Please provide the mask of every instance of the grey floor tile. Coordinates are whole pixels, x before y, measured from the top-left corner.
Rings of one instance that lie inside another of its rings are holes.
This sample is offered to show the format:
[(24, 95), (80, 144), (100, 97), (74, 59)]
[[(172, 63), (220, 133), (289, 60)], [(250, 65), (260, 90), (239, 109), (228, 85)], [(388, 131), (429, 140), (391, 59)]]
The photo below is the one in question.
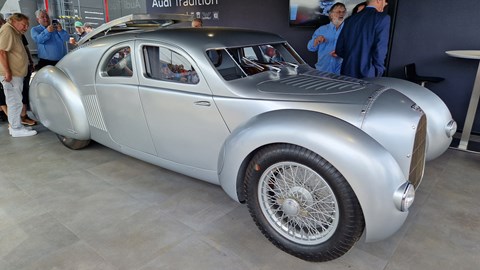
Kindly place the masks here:
[(149, 172), (157, 169), (157, 167), (155, 166), (121, 154), (117, 153), (120, 158), (104, 163), (94, 167), (89, 168), (88, 171), (97, 176), (101, 178), (107, 182), (113, 185), (120, 185), (129, 180), (140, 176)]
[[(77, 170), (75, 163), (67, 160), (60, 156), (52, 157), (38, 155), (35, 153), (24, 154), (19, 155), (17, 163), (13, 162), (9, 165), (9, 169), (2, 169), (4, 177), (14, 183), (23, 190), (28, 191), (39, 188), (47, 183), (70, 174), (71, 171)], [(31, 157), (23, 159), (19, 157), (28, 156), (30, 155), (35, 156), (37, 158)], [(14, 160), (17, 158), (13, 157), (11, 158)]]
[(421, 269), (430, 270), (443, 269), (472, 270), (477, 269), (480, 262), (478, 240), (470, 239), (470, 242), (475, 241), (476, 248), (466, 248), (457, 241), (465, 241), (465, 235), (462, 236), (462, 232), (456, 231), (451, 231), (447, 234), (437, 227), (420, 224), (412, 227), (399, 246), (396, 253), (392, 256), (386, 269), (388, 270), (405, 269)]
[(220, 218), (238, 206), (238, 203), (234, 202), (231, 198), (227, 196), (221, 188), (217, 186), (209, 185), (211, 186), (200, 189), (184, 189), (170, 199), (157, 205), (170, 215), (175, 216), (180, 221), (196, 230), (200, 230), (213, 224)]
[(0, 258), (0, 269), (9, 269), (8, 263), (4, 260)]
[(156, 207), (152, 207), (136, 214), (114, 225), (99, 231), (92, 231), (81, 234), (83, 239), (97, 252), (104, 258), (119, 269), (137, 269), (145, 265), (192, 235), (193, 231), (187, 226), (169, 216), (161, 210)]
[[(85, 169), (98, 166), (104, 163), (124, 158), (126, 157), (115, 151), (105, 147), (95, 142), (91, 142), (89, 146), (83, 149), (71, 151), (73, 150), (69, 150), (67, 154), (63, 157), (66, 159), (74, 162), (78, 168)], [(64, 148), (64, 146), (60, 146)]]
[(80, 241), (68, 246), (62, 248), (43, 257), (20, 270), (45, 270), (49, 269), (56, 270), (66, 270), (70, 269), (81, 270), (114, 270), (119, 269), (106, 261), (90, 247), (82, 241)]
[(29, 190), (28, 194), (35, 198), (43, 205), (44, 205), (50, 209), (54, 209), (58, 206), (81, 200), (98, 192), (112, 188), (112, 186), (101, 179), (84, 170), (71, 171), (70, 174), (53, 180), (35, 189)]
[(120, 223), (125, 219), (147, 208), (148, 206), (139, 202), (124, 192), (116, 188), (113, 187), (93, 193), (89, 196), (75, 201), (64, 201), (61, 205), (57, 205), (51, 214), (71, 230), (77, 234), (87, 234), (96, 232)]
[(185, 190), (191, 190), (195, 189), (199, 190), (206, 187), (212, 188), (210, 184), (182, 175), (166, 170), (159, 168), (148, 172), (137, 177), (125, 180), (121, 182), (117, 182), (116, 186), (136, 199), (144, 203), (156, 205), (163, 203), (169, 200), (174, 200), (179, 197), (181, 192)]
[(197, 269), (222, 270), (227, 269), (231, 270), (258, 269), (245, 263), (244, 260), (224, 247), (206, 242), (200, 237), (195, 235), (170, 248), (161, 255), (140, 269), (143, 270), (158, 270)]
[[(244, 205), (237, 207), (227, 214), (209, 226), (204, 228), (201, 232), (208, 241), (214, 245), (222, 246), (230, 250), (239, 256), (245, 263), (251, 267), (262, 265), (264, 265), (270, 262), (272, 257), (280, 251), (264, 237), (253, 221), (248, 212), (248, 208)], [(284, 254), (289, 257), (291, 255)]]
[(324, 270), (383, 270), (385, 266), (386, 261), (373, 256), (359, 249), (354, 248), (340, 258), (332, 261), (317, 263), (304, 261), (284, 253), (278, 253), (274, 256), (270, 258), (270, 262), (258, 269), (264, 270), (287, 269)]
[(44, 214), (48, 212), (48, 210), (40, 205), (37, 200), (33, 198), (24, 192), (16, 190), (7, 195), (0, 197), (0, 231), (8, 229), (11, 227), (17, 226), (26, 220)]
[(54, 134), (46, 130), (47, 129), (40, 125), (34, 127), (34, 129), (38, 131), (38, 135), (30, 137), (18, 138), (13, 138), (8, 135), (8, 123), (2, 122), (0, 125), (0, 147), (2, 150), (2, 156), (0, 156), (0, 161), (4, 161), (3, 158), (10, 156), (5, 154), (28, 153), (40, 147), (51, 144), (58, 141)]
[(2, 172), (0, 170), (0, 198), (7, 196), (13, 193), (19, 192), (21, 189), (11, 181), (4, 177)]
[(79, 240), (79, 238), (48, 214), (33, 217), (5, 230), (0, 230), (0, 258), (5, 261), (7, 265), (7, 269), (20, 269), (27, 266), (40, 259), (64, 247), (71, 245)]
[(389, 239), (373, 243), (358, 242), (349, 252), (339, 259), (323, 263), (306, 262), (285, 253), (274, 246), (259, 231), (249, 214), (246, 206), (234, 202), (219, 187), (142, 162), (94, 143), (85, 149), (73, 151), (63, 146), (53, 134), (41, 126), (35, 127), (41, 133), (31, 138), (11, 138), (7, 133), (6, 126), (0, 122), (0, 262), (0, 269), (13, 270), (42, 269), (126, 269), (130, 270), (169, 269), (330, 269), (382, 270), (419, 269), (447, 269), (464, 270), (477, 269), (480, 264), (480, 209), (480, 155), (453, 150), (426, 164), (425, 177), (416, 195), (416, 200), (403, 227)]

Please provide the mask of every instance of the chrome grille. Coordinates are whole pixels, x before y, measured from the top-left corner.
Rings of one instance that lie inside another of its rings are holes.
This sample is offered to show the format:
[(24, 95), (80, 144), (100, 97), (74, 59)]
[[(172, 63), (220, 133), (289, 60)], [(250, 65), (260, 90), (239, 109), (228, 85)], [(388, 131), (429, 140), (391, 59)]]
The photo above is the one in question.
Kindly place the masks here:
[(423, 114), (419, 121), (416, 132), (414, 144), (412, 152), (411, 164), (410, 165), (409, 181), (417, 188), (421, 181), (423, 176), (425, 164), (426, 146), (426, 142), (427, 122), (425, 114)]

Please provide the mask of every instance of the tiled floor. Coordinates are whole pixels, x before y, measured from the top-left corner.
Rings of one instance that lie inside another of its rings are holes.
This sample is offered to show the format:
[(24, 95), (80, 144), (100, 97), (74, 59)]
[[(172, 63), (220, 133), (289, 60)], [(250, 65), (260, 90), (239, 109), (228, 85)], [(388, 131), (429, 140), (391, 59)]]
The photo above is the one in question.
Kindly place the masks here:
[(339, 259), (324, 263), (309, 263), (286, 254), (272, 245), (261, 235), (251, 219), (246, 207), (235, 203), (218, 187), (165, 170), (123, 155), (97, 144), (80, 151), (69, 150), (58, 142), (56, 136), (42, 127), (37, 127), (39, 135), (27, 138), (10, 138), (5, 123), (0, 123), (0, 269), (11, 270), (34, 269), (129, 269), (265, 269), (390, 269), (433, 269), (479, 269), (480, 261), (480, 155), (453, 150), (449, 150), (440, 158), (427, 164), (424, 181), (418, 191), (414, 206), (407, 222), (397, 234), (385, 241), (367, 244), (360, 242), (348, 253)]

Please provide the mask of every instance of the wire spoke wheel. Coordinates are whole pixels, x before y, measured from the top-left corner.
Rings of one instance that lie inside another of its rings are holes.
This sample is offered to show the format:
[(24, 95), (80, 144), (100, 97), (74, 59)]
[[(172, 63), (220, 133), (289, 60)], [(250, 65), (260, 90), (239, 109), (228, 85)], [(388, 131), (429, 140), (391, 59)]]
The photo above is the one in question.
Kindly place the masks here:
[(306, 245), (315, 245), (324, 242), (334, 233), (338, 223), (337, 201), (333, 192), (325, 180), (317, 173), (311, 169), (298, 163), (292, 162), (281, 162), (273, 165), (266, 169), (260, 179), (258, 187), (258, 196), (260, 199), (262, 212), (265, 216), (272, 227), (289, 240)]
[(341, 256), (350, 250), (363, 233), (364, 225), (363, 213), (356, 196), (348, 182), (338, 170), (326, 160), (309, 150), (298, 146), (287, 144), (273, 144), (263, 148), (256, 153), (249, 163), (246, 171), (244, 183), (246, 201), (251, 215), (260, 231), (275, 245), (286, 252), (304, 260), (319, 262), (332, 260)]

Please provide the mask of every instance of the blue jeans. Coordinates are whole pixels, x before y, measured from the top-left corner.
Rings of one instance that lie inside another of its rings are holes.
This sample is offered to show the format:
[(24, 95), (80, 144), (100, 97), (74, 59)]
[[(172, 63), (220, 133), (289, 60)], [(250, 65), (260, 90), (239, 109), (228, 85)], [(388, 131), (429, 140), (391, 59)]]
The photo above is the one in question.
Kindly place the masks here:
[(19, 129), (24, 127), (21, 123), (21, 113), (23, 105), (22, 100), (23, 81), (24, 77), (12, 77), (12, 80), (10, 82), (6, 82), (4, 76), (0, 76), (1, 81), (3, 86), (6, 99), (6, 103), (8, 110), (8, 119), (11, 129)]

